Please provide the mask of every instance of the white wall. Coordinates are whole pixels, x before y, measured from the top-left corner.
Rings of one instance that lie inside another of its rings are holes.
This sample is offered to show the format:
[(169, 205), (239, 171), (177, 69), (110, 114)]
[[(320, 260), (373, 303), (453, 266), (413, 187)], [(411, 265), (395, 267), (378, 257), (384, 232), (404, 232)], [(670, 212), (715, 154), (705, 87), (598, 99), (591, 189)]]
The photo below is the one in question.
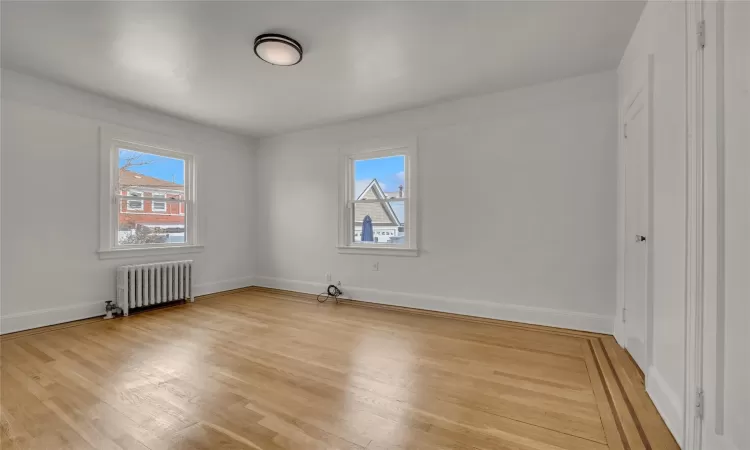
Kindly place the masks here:
[[(316, 293), (323, 290), (327, 271), (342, 282), (345, 294), (363, 300), (583, 329), (611, 332), (615, 306), (616, 117), (616, 73), (606, 72), (518, 90), (471, 98), (274, 137), (260, 142), (257, 156), (258, 204), (258, 284)], [(420, 255), (416, 258), (337, 254), (338, 150), (342, 145), (378, 137), (417, 136), (419, 143)], [(369, 267), (378, 260), (380, 270), (375, 272)]]
[[(653, 115), (653, 235), (648, 237), (652, 244), (651, 291), (653, 309), (652, 352), (652, 366), (646, 369), (648, 391), (673, 434), (681, 441), (683, 425), (685, 353), (685, 258), (686, 232), (686, 54), (685, 3), (653, 1), (647, 3), (618, 69), (620, 106), (646, 74), (648, 55), (654, 54)], [(622, 344), (623, 269), (624, 247), (620, 245), (618, 255), (618, 317), (616, 321), (616, 335)], [(621, 235), (624, 212), (624, 196), (622, 185), (624, 165), (620, 164), (619, 178), (620, 182), (618, 221), (620, 242), (627, 237)], [(625, 161), (620, 151), (620, 161)]]
[[(253, 218), (254, 183), (254, 154), (248, 140), (201, 126), (9, 71), (2, 71), (2, 288), (2, 333), (103, 314), (104, 301), (115, 299), (114, 266), (139, 262), (184, 259), (194, 259), (196, 294), (202, 294), (251, 285), (255, 262)], [(99, 127), (103, 124), (113, 124), (180, 138), (199, 148), (197, 181), (203, 253), (173, 257), (132, 258), (119, 260), (99, 260), (97, 253), (99, 241)]]

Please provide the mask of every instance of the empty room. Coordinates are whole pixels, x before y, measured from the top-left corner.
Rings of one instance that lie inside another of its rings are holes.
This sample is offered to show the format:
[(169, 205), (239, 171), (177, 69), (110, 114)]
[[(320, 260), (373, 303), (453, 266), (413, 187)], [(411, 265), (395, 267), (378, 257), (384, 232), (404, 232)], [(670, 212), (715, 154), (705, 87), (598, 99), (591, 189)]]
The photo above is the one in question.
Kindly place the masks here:
[(750, 14), (750, 2), (727, 0), (319, 1), (0, 1), (0, 447), (4, 450), (211, 450), (350, 449), (371, 450), (750, 450)]

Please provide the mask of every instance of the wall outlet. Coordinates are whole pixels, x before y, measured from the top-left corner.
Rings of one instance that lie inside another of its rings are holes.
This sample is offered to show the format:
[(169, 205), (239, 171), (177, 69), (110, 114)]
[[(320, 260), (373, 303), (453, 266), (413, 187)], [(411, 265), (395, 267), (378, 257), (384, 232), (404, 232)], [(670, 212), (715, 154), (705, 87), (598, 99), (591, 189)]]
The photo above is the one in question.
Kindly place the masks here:
[(331, 273), (327, 273), (325, 274), (326, 282), (330, 283), (332, 279), (332, 277)]
[(379, 271), (379, 262), (374, 262), (372, 265), (372, 271)]

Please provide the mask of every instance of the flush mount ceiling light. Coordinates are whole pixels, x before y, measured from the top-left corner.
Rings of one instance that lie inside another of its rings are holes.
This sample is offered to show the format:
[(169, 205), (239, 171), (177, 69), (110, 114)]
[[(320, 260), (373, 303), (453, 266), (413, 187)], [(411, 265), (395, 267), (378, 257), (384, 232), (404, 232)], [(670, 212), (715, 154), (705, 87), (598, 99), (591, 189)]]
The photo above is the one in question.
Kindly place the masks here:
[(255, 39), (254, 46), (254, 51), (257, 56), (264, 61), (273, 65), (286, 66), (295, 65), (301, 61), (303, 52), (301, 45), (295, 40), (279, 34), (262, 34)]

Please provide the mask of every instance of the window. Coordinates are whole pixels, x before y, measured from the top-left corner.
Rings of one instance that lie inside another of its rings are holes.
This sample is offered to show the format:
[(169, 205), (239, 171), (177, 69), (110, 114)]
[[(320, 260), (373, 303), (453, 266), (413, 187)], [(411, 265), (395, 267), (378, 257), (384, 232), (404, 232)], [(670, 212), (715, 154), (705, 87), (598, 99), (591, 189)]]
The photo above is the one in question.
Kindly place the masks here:
[[(125, 199), (127, 206), (126, 211), (119, 211), (116, 219), (118, 228), (114, 243), (115, 247), (125, 247), (182, 244), (186, 243), (186, 225), (184, 215), (179, 214), (182, 204), (186, 204), (185, 189), (185, 174), (189, 160), (188, 156), (127, 143), (114, 141), (116, 160), (112, 163), (116, 165), (118, 190), (127, 192)], [(151, 200), (151, 210), (144, 209), (144, 192), (151, 192), (150, 197), (164, 199), (158, 202)], [(169, 190), (172, 194), (167, 196), (165, 192), (156, 192)], [(131, 200), (138, 196), (141, 200)]]
[(142, 192), (130, 190), (131, 191), (127, 191), (127, 195), (128, 199), (126, 202), (127, 210), (132, 211), (143, 211), (143, 200), (131, 200), (130, 197), (144, 197)]
[(355, 253), (412, 256), (418, 256), (416, 228), (417, 211), (416, 180), (417, 149), (415, 139), (403, 142), (375, 143), (341, 151), (341, 204), (338, 248), (341, 253)]
[[(152, 200), (151, 205), (152, 212), (167, 212), (167, 203), (164, 201), (158, 201)], [(151, 198), (166, 198), (166, 193), (152, 193)]]
[(201, 247), (197, 245), (196, 220), (196, 207), (194, 191), (195, 167), (192, 155), (176, 150), (172, 142), (164, 142), (164, 138), (146, 135), (135, 131), (102, 127), (102, 201), (100, 258), (147, 255), (154, 253), (163, 254), (199, 251)]

